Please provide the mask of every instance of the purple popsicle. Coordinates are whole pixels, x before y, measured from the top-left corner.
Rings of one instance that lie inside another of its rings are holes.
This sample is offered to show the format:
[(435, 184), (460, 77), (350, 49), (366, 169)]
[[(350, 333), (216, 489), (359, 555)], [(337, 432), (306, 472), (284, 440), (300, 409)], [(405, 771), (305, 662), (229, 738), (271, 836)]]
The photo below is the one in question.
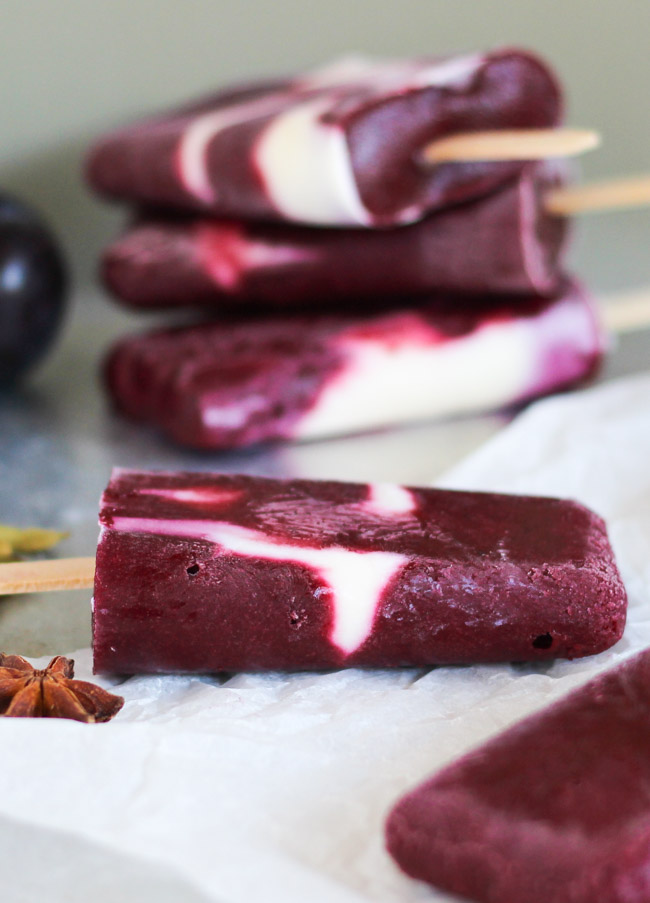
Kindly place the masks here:
[(154, 425), (179, 444), (199, 448), (235, 448), (276, 439), (312, 439), (505, 406), (570, 385), (594, 373), (603, 350), (603, 338), (592, 302), (577, 284), (567, 283), (552, 300), (481, 298), (458, 307), (457, 298), (441, 299), (421, 307), (392, 308), (374, 314), (298, 315), (260, 319), (236, 319), (150, 332), (121, 340), (113, 349), (106, 364), (106, 384), (117, 409), (131, 418)]
[(451, 134), (481, 130), (555, 127), (561, 119), (562, 99), (556, 78), (543, 61), (522, 50), (505, 49), (487, 53), (443, 58), (379, 61), (352, 58), (295, 78), (230, 89), (185, 109), (139, 122), (101, 138), (90, 152), (87, 171), (90, 183), (98, 192), (113, 198), (241, 220), (275, 220), (337, 226), (388, 226), (413, 222), (442, 207), (485, 194), (521, 171), (521, 163), (511, 162), (426, 164), (419, 154), (428, 143)]
[(393, 810), (386, 825), (389, 850), (408, 875), (427, 881), (443, 890), (482, 903), (540, 903), (645, 903), (650, 897), (650, 810), (647, 799), (650, 782), (650, 651), (646, 651), (603, 674), (559, 702), (516, 725), (452, 765), (402, 799)]
[(93, 642), (95, 671), (112, 673), (213, 672), (222, 670), (319, 669), (345, 666), (375, 667), (422, 666), (448, 662), (531, 660), (589, 655), (608, 647), (620, 637), (625, 623), (626, 597), (601, 518), (578, 504), (560, 500), (400, 487), (392, 484), (354, 484), (193, 473), (158, 473), (116, 470), (102, 499), (94, 597)]
[(351, 300), (369, 305), (386, 296), (425, 295), (441, 291), (475, 294), (549, 294), (558, 288), (561, 255), (567, 232), (567, 219), (546, 214), (543, 205), (544, 194), (563, 181), (557, 164), (527, 165), (520, 175), (483, 198), (446, 209), (410, 226), (389, 230), (318, 229), (293, 226), (211, 220), (207, 218), (144, 218), (108, 247), (103, 256), (102, 273), (105, 283), (119, 301), (138, 308), (202, 306), (216, 309), (279, 308), (310, 309), (344, 307)]

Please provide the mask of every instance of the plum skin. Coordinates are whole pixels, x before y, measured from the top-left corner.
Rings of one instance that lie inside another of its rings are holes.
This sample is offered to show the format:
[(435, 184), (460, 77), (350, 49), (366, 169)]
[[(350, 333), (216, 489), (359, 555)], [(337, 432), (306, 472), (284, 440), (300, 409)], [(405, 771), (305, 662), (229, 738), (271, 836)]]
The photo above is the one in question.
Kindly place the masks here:
[(45, 354), (52, 344), (60, 326), (66, 304), (67, 274), (61, 251), (52, 234), (37, 213), (24, 203), (3, 193), (0, 197), (0, 389), (9, 386), (21, 379)]

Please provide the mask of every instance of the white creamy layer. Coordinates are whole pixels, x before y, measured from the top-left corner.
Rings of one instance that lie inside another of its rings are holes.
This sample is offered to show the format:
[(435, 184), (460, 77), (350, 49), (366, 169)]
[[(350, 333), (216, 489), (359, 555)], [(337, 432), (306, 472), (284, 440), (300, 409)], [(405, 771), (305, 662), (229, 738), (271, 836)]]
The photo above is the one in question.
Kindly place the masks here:
[(432, 418), (500, 408), (517, 400), (542, 382), (542, 370), (549, 350), (562, 341), (579, 349), (592, 350), (597, 347), (593, 317), (582, 300), (569, 300), (551, 307), (540, 317), (490, 323), (467, 336), (436, 341), (426, 344), (422, 338), (388, 341), (357, 338), (345, 339), (341, 345), (348, 362), (346, 367), (326, 385), (313, 406), (295, 426), (293, 436), (300, 439), (310, 439)]
[[(373, 220), (360, 198), (346, 136), (338, 125), (324, 122), (322, 118), (338, 98), (334, 92), (331, 98), (319, 97), (297, 103), (275, 117), (260, 135), (255, 148), (255, 160), (267, 193), (275, 208), (287, 219), (326, 225), (370, 226)], [(300, 83), (308, 87), (334, 86), (344, 91), (346, 86), (368, 86), (371, 90), (369, 102), (428, 87), (463, 87), (482, 64), (483, 56), (470, 55), (430, 64), (415, 61), (380, 63), (358, 59), (346, 60), (315, 73)], [(400, 221), (409, 222), (418, 216), (418, 209), (401, 210)], [(399, 140), (399, 136), (390, 135), (388, 140)]]
[(380, 93), (392, 94), (418, 87), (463, 87), (483, 63), (484, 57), (478, 54), (467, 54), (437, 61), (432, 61), (417, 57), (410, 59), (378, 59), (356, 55), (344, 57), (312, 71), (296, 81), (300, 89), (315, 89), (355, 86), (371, 88), (375, 94)]
[(199, 486), (193, 488), (175, 488), (141, 487), (136, 491), (141, 495), (150, 495), (190, 505), (228, 506), (236, 501), (241, 497), (243, 490), (238, 489), (234, 490), (211, 487)]
[(417, 503), (412, 493), (404, 487), (390, 483), (375, 483), (368, 486), (369, 494), (368, 499), (362, 503), (363, 508), (370, 513), (385, 517), (410, 514), (416, 509)]
[(318, 252), (287, 245), (250, 239), (239, 228), (232, 226), (206, 225), (198, 228), (197, 233), (201, 251), (201, 258), (204, 268), (218, 287), (225, 291), (233, 291), (240, 285), (246, 274), (259, 270), (271, 270), (292, 265), (306, 265), (319, 258)]
[(201, 418), (204, 425), (209, 428), (223, 429), (237, 429), (246, 425), (252, 417), (259, 412), (264, 412), (268, 406), (267, 399), (261, 394), (251, 393), (228, 404), (215, 403), (209, 395), (201, 398)]
[(121, 517), (115, 517), (110, 528), (120, 532), (173, 536), (207, 540), (220, 547), (218, 554), (223, 554), (223, 550), (240, 556), (271, 561), (294, 562), (312, 570), (323, 585), (328, 588), (333, 612), (333, 626), (329, 640), (347, 655), (353, 654), (371, 634), (376, 611), (384, 590), (408, 560), (407, 556), (389, 552), (365, 552), (349, 550), (342, 547), (313, 548), (277, 542), (260, 532), (225, 522), (196, 520), (173, 520)]
[(280, 111), (286, 104), (286, 95), (278, 92), (253, 100), (225, 107), (217, 111), (197, 116), (188, 126), (183, 135), (178, 148), (177, 159), (178, 170), (181, 181), (187, 190), (205, 203), (215, 203), (218, 199), (218, 192), (208, 171), (207, 162), (207, 151), (210, 143), (220, 133), (229, 128)]
[(336, 124), (322, 123), (321, 118), (331, 106), (331, 99), (319, 97), (294, 105), (285, 112), (275, 117), (261, 134), (255, 146), (254, 157), (257, 168), (263, 180), (266, 192), (274, 207), (287, 219), (315, 223), (321, 225), (371, 225), (371, 218), (360, 197), (353, 171), (346, 135)]
[(458, 90), (465, 88), (485, 61), (485, 56), (478, 54), (468, 54), (422, 66), (414, 75), (411, 81), (412, 87), (441, 87), (448, 88), (452, 87)]

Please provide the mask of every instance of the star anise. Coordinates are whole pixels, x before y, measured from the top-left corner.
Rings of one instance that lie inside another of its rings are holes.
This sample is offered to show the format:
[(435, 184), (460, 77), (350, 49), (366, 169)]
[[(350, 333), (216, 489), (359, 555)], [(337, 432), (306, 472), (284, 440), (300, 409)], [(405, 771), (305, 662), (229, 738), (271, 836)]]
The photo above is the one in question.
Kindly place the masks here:
[(88, 682), (73, 679), (74, 673), (74, 661), (61, 656), (54, 657), (45, 669), (36, 669), (25, 659), (20, 656), (0, 654), (0, 716), (17, 717), (41, 717), (64, 718), (91, 723), (108, 721), (123, 707), (124, 699)]

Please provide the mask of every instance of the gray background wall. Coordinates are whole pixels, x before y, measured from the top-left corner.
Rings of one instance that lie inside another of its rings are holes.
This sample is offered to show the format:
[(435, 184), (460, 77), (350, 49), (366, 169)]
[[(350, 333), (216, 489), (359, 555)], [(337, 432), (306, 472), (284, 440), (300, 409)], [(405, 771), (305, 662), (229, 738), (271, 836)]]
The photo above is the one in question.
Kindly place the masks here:
[[(40, 206), (60, 233), (73, 261), (78, 286), (90, 279), (99, 247), (118, 227), (122, 214), (91, 199), (79, 178), (84, 147), (95, 134), (134, 115), (190, 97), (231, 79), (308, 67), (352, 50), (391, 55), (434, 53), (516, 43), (536, 48), (556, 65), (568, 87), (570, 121), (600, 128), (606, 137), (603, 149), (583, 160), (584, 177), (650, 170), (650, 121), (648, 95), (650, 80), (650, 3), (646, 0), (568, 0), (553, 3), (539, 0), (165, 0), (3, 0), (0, 9), (0, 108), (3, 135), (0, 145), (0, 187), (16, 192)], [(584, 218), (574, 250), (576, 264), (600, 290), (650, 282), (650, 210)]]

